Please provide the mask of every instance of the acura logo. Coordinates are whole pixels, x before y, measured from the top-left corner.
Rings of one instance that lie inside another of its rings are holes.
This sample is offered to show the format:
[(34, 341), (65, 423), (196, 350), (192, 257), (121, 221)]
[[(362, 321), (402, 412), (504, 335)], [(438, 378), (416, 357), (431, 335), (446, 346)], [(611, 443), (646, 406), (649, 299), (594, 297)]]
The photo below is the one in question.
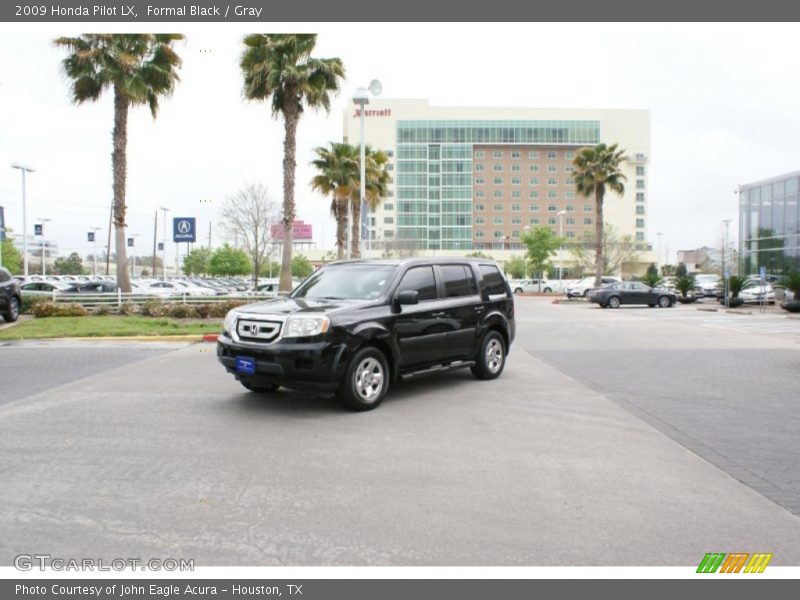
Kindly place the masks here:
[(190, 232), (191, 230), (191, 223), (186, 220), (182, 220), (178, 222), (178, 231), (181, 233), (185, 234)]

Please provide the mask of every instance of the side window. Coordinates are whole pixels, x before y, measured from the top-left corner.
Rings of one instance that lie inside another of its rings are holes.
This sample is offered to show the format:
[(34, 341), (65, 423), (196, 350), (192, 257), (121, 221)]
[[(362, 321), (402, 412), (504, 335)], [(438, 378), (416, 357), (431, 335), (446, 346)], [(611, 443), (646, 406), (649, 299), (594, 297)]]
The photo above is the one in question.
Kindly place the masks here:
[(481, 265), (480, 269), (483, 279), (484, 290), (490, 295), (506, 294), (505, 282), (498, 268), (492, 265)]
[(410, 269), (406, 272), (397, 288), (396, 292), (414, 290), (418, 292), (420, 301), (431, 300), (437, 298), (437, 294), (433, 270), (432, 266), (425, 266), (421, 267), (415, 267)]
[(446, 297), (457, 297), (475, 295), (477, 291), (476, 285), (471, 270), (462, 265), (441, 265), (440, 268), (444, 281)]

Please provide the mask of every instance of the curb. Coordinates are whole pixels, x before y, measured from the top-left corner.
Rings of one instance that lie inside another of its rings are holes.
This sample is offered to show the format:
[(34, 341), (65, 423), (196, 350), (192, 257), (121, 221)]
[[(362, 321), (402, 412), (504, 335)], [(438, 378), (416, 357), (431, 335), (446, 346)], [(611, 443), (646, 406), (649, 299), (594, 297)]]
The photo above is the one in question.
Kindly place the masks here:
[(204, 342), (203, 335), (196, 334), (196, 335), (153, 336), (98, 336), (76, 337), (40, 338), (22, 338), (8, 341), (61, 341), (80, 342), (103, 341), (121, 341), (144, 342), (186, 342), (193, 343)]
[(202, 336), (202, 340), (203, 342), (207, 342), (216, 343), (218, 340), (219, 334), (206, 334)]

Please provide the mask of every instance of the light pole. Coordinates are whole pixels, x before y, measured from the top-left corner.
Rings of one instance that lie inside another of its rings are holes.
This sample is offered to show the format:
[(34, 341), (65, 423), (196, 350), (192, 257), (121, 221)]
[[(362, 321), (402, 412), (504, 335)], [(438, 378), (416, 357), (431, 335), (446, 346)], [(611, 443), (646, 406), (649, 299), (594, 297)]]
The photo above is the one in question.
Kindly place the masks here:
[(133, 248), (132, 253), (132, 270), (131, 277), (134, 278), (136, 277), (136, 267), (135, 244), (135, 238), (140, 236), (140, 234), (131, 234), (131, 248)]
[(44, 277), (46, 274), (45, 242), (44, 225), (52, 219), (48, 218), (40, 218), (39, 220), (41, 224), (41, 247), (42, 269), (42, 276)]
[(659, 266), (660, 266), (662, 262), (661, 245), (661, 240), (662, 232), (657, 232), (658, 242), (658, 258)]
[(166, 234), (167, 229), (166, 224), (166, 214), (170, 209), (163, 207), (158, 207), (163, 213), (162, 221), (163, 220), (162, 226), (163, 234), (162, 238), (163, 242), (162, 257), (162, 279), (166, 281)]
[(563, 267), (562, 263), (563, 235), (563, 217), (567, 212), (563, 210), (557, 213), (558, 222), (559, 226), (559, 237), (560, 243), (558, 255), (558, 274), (559, 290), (561, 285)]
[(94, 245), (93, 256), (94, 274), (94, 278), (97, 279), (97, 232), (102, 229), (99, 227), (91, 227), (90, 229), (92, 233), (92, 240)]
[(25, 278), (27, 279), (29, 273), (28, 268), (28, 252), (27, 237), (28, 233), (27, 229), (26, 196), (26, 178), (25, 174), (34, 172), (34, 169), (24, 165), (13, 163), (10, 167), (21, 170), (22, 176), (22, 204), (23, 226), (23, 273)]
[(728, 244), (728, 239), (729, 225), (732, 219), (726, 219), (722, 221), (725, 226), (725, 230), (723, 242), (721, 261), (724, 280), (724, 285), (725, 303), (726, 309), (729, 305), (729, 274), (726, 270), (726, 248)]
[[(359, 200), (361, 208), (361, 214), (365, 215), (366, 205), (365, 140), (365, 107), (369, 102), (369, 94), (378, 97), (382, 91), (382, 84), (377, 80), (372, 80), (368, 88), (358, 88), (353, 96), (353, 100), (354, 104), (360, 107), (360, 194)], [(348, 202), (348, 211), (347, 254), (347, 258), (351, 259), (352, 212), (350, 204)], [(360, 247), (363, 243), (363, 238), (360, 242)], [(362, 225), (359, 222), (358, 227)]]

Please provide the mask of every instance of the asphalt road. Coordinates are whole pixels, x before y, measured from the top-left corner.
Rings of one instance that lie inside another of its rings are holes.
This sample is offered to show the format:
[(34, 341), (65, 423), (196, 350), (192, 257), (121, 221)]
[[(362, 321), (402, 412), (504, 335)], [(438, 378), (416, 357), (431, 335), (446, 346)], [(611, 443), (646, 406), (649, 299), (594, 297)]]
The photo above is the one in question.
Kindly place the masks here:
[[(379, 409), (365, 414), (343, 411), (335, 401), (285, 392), (265, 397), (245, 391), (217, 365), (212, 344), (168, 348), (143, 357), (138, 346), (127, 346), (133, 359), (0, 405), (0, 564), (9, 564), (19, 553), (47, 553), (63, 557), (193, 558), (200, 565), (693, 565), (708, 551), (771, 551), (774, 564), (800, 564), (800, 518), (790, 511), (797, 500), (790, 473), (783, 477), (786, 455), (797, 464), (796, 410), (784, 399), (796, 386), (785, 371), (800, 361), (800, 346), (791, 328), (756, 332), (705, 323), (695, 309), (603, 311), (584, 306), (557, 305), (525, 298), (518, 300), (519, 335), (503, 377), (495, 382), (478, 382), (464, 371), (399, 384)], [(763, 478), (775, 464), (782, 475), (764, 479), (787, 496), (772, 499), (735, 470), (741, 467)], [(725, 402), (751, 371), (758, 371), (762, 393), (741, 402)], [(33, 356), (18, 366), (14, 378), (37, 378)], [(0, 373), (9, 363), (25, 346), (0, 347)], [(709, 459), (707, 448), (736, 464)]]

